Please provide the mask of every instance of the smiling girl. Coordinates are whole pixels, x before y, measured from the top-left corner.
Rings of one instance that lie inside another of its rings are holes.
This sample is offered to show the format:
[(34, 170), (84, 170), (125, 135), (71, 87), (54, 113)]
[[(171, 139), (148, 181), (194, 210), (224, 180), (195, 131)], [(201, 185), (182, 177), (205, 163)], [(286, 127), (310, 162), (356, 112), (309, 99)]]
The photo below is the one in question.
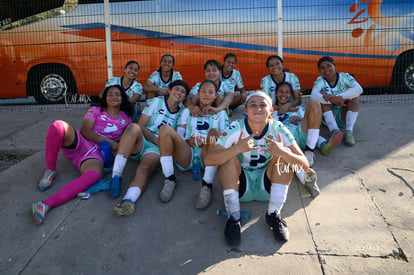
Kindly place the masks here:
[(160, 161), (159, 140), (161, 125), (169, 125), (173, 129), (177, 128), (178, 119), (183, 109), (182, 103), (185, 99), (189, 91), (188, 85), (183, 80), (176, 80), (169, 85), (168, 96), (160, 96), (149, 100), (137, 124), (133, 123), (128, 126), (120, 141), (118, 150), (114, 162), (111, 182), (110, 187), (110, 195), (117, 198), (121, 193), (122, 177), (128, 158), (139, 161), (134, 177), (130, 183), (127, 191), (122, 200), (114, 207), (113, 212), (116, 216), (129, 216), (135, 212), (135, 203), (144, 191), (153, 172), (159, 167)]
[(228, 111), (228, 106), (232, 103), (234, 95), (234, 87), (227, 82), (220, 80), (221, 74), (221, 65), (218, 61), (214, 60), (208, 60), (204, 65), (204, 71), (206, 80), (210, 80), (216, 85), (217, 89), (217, 97), (212, 105), (202, 111), (201, 110), (198, 105), (198, 92), (201, 82), (197, 83), (192, 89), (187, 99), (186, 106), (190, 111), (193, 116), (201, 116), (207, 114), (215, 114), (222, 110)]
[(103, 172), (103, 159), (100, 149), (100, 144), (104, 141), (109, 143), (113, 151), (116, 151), (118, 147), (118, 142), (125, 128), (130, 124), (133, 113), (133, 108), (121, 86), (110, 86), (104, 89), (100, 105), (91, 107), (85, 115), (80, 131), (76, 130), (65, 121), (57, 120), (52, 123), (48, 129), (46, 137), (46, 148), (45, 152), (46, 166), (46, 170), (38, 185), (39, 189), (43, 191), (51, 187), (53, 181), (56, 175), (56, 165), (59, 151), (77, 167), (81, 173), (80, 177), (66, 184), (60, 191), (43, 201), (32, 204), (32, 215), (36, 225), (41, 225), (47, 212), (51, 209), (68, 201), (74, 198), (77, 194), (86, 190), (100, 179)]
[[(226, 112), (223, 109), (216, 114), (210, 114), (204, 111), (209, 109), (217, 97), (217, 88), (214, 82), (206, 80), (200, 84), (198, 91), (198, 106), (201, 112), (206, 114), (199, 116), (193, 116), (189, 109), (184, 109), (178, 123), (177, 132), (172, 127), (164, 125), (160, 127), (160, 135), (159, 142), (161, 157), (161, 164), (163, 173), (165, 177), (165, 182), (164, 187), (159, 196), (163, 202), (169, 201), (172, 197), (177, 181), (174, 172), (173, 159), (180, 169), (184, 171), (190, 170), (195, 155), (200, 156), (202, 164), (205, 155), (208, 151), (215, 143), (221, 133), (225, 130), (229, 123)], [(206, 166), (200, 191), (196, 203), (196, 209), (203, 209), (207, 207), (211, 201), (213, 180), (215, 176), (217, 168), (216, 166)]]
[[(299, 81), (296, 75), (285, 71), (284, 63), (282, 58), (276, 55), (272, 55), (267, 58), (266, 65), (267, 69), (270, 74), (263, 78), (262, 78), (260, 86), (263, 91), (269, 95), (272, 99), (273, 106), (274, 110), (282, 114), (288, 111), (290, 107), (295, 107), (301, 104), (300, 86)], [(278, 106), (275, 104), (276, 100), (275, 92), (278, 85), (283, 82), (289, 82), (293, 89), (293, 96), (288, 103), (283, 106)]]
[(289, 186), (293, 176), (294, 166), (305, 171), (309, 169), (307, 160), (289, 130), (281, 123), (271, 118), (272, 109), (272, 100), (267, 94), (261, 91), (257, 91), (250, 94), (247, 98), (245, 108), (247, 117), (232, 122), (222, 135), (215, 146), (209, 151), (205, 158), (205, 165), (218, 165), (218, 177), (223, 190), (224, 202), (228, 215), (228, 219), (224, 233), (226, 241), (230, 246), (238, 246), (241, 240), (240, 225), (240, 201), (246, 202), (254, 200), (263, 201), (269, 200), (268, 208), (265, 215), (266, 222), (272, 228), (275, 239), (281, 242), (287, 242), (289, 234), (286, 222), (281, 219), (281, 210), (286, 199)]
[(238, 91), (240, 94), (234, 96), (233, 100), (229, 107), (232, 110), (245, 103), (246, 97), (247, 97), (246, 93), (240, 72), (235, 68), (237, 64), (237, 56), (232, 53), (227, 53), (224, 58), (222, 70), (221, 80), (227, 82), (232, 85), (235, 92)]
[(363, 90), (359, 83), (350, 74), (341, 72), (339, 73), (336, 72), (336, 65), (333, 59), (328, 56), (324, 56), (318, 62), (318, 67), (320, 75), (315, 82), (311, 94), (311, 99), (320, 102), (322, 107), (322, 112), (324, 120), (332, 135), (340, 133), (339, 128), (345, 128), (345, 132), (344, 141), (346, 146), (353, 146), (355, 142), (353, 133), (353, 129), (357, 119), (359, 107), (359, 97)]
[(153, 72), (150, 76), (148, 80), (144, 84), (144, 88), (146, 95), (146, 99), (150, 99), (160, 95), (164, 96), (168, 95), (168, 85), (176, 80), (183, 80), (181, 74), (173, 69), (175, 62), (174, 56), (170, 54), (164, 54), (161, 58), (160, 62), (160, 66), (158, 70)]
[[(341, 142), (342, 136), (340, 132), (333, 135), (327, 140), (320, 136), (320, 127), (322, 118), (320, 102), (315, 101), (310, 101), (305, 109), (303, 106), (297, 106), (295, 111), (289, 111), (283, 114), (279, 114), (275, 111), (275, 118), (284, 124), (291, 131), (299, 145), (299, 146), (304, 152), (305, 156), (306, 156), (310, 166), (312, 167), (315, 159), (315, 156), (313, 152), (317, 145), (320, 149), (323, 155), (328, 155)], [(276, 105), (281, 106), (288, 104), (289, 100), (293, 95), (292, 86), (286, 82), (281, 82), (276, 90)]]
[(129, 100), (133, 105), (139, 100), (143, 92), (142, 85), (135, 80), (138, 74), (140, 67), (137, 61), (131, 60), (126, 63), (124, 70), (124, 75), (120, 77), (114, 77), (110, 79), (106, 82), (105, 87), (100, 93), (100, 97), (102, 97), (103, 92), (106, 87), (115, 85), (119, 85), (129, 98)]

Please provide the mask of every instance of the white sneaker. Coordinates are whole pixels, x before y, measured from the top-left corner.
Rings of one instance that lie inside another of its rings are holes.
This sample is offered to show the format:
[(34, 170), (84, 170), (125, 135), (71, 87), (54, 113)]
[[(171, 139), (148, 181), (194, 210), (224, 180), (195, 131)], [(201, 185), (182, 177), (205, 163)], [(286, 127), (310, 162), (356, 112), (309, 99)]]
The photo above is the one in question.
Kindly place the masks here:
[(38, 185), (39, 190), (44, 191), (48, 189), (51, 185), (56, 175), (56, 171), (48, 169), (44, 172), (44, 173), (41, 179), (39, 180)]
[(201, 210), (207, 208), (210, 203), (212, 195), (212, 186), (202, 185), (201, 189), (195, 205), (196, 209)]
[(41, 226), (39, 225), (43, 224), (44, 218), (49, 209), (49, 206), (44, 203), (40, 201), (32, 204), (32, 216), (36, 225)]
[(308, 150), (307, 150), (303, 152), (305, 153), (304, 154), (309, 164), (309, 167), (313, 167), (314, 163), (316, 159), (316, 158), (313, 152)]
[(304, 186), (314, 199), (316, 197), (320, 194), (320, 190), (317, 184), (317, 176), (316, 171), (315, 171), (311, 168), (309, 168), (307, 172), (306, 170), (305, 177), (305, 182)]
[(160, 193), (160, 197), (161, 201), (166, 202), (167, 202), (172, 198), (174, 190), (176, 186), (177, 185), (175, 181), (167, 179), (165, 179), (163, 188)]

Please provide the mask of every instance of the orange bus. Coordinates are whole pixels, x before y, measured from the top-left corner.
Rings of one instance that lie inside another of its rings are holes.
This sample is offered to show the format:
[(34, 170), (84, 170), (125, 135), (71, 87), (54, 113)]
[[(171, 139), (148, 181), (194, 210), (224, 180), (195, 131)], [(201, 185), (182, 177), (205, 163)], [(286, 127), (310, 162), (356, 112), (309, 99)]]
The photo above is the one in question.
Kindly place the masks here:
[[(160, 57), (167, 52), (175, 56), (175, 68), (191, 86), (204, 78), (203, 65), (207, 59), (216, 59), (222, 63), (225, 53), (232, 52), (238, 56), (238, 69), (241, 73), (247, 90), (259, 88), (261, 78), (268, 74), (265, 65), (267, 56), (278, 53), (278, 12), (275, 0), (230, 0), (226, 1), (182, 0), (116, 1), (110, 0), (111, 44), (114, 75), (122, 75), (124, 64), (131, 59), (137, 60), (141, 67), (137, 80), (143, 84), (153, 71), (158, 68)], [(283, 24), (283, 57), (286, 67), (297, 75), (303, 89), (311, 89), (318, 74), (316, 63), (321, 56), (330, 55), (338, 62), (337, 70), (352, 73), (363, 87), (392, 86), (399, 92), (414, 92), (414, 2), (410, 0), (291, 0), (282, 2)], [(97, 95), (107, 80), (107, 54), (105, 44), (104, 1), (88, 0), (45, 1), (15, 0), (2, 2), (0, 10), (0, 98), (20, 98), (34, 96), (39, 103), (62, 102), (67, 95)]]

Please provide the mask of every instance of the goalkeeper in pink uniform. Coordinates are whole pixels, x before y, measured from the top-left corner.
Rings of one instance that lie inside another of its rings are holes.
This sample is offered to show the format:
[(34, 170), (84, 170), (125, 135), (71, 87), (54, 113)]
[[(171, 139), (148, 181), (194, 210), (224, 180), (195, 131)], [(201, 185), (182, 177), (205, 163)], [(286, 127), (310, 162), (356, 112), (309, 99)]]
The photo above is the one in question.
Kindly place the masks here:
[(100, 179), (103, 172), (104, 164), (104, 160), (100, 148), (102, 142), (105, 141), (109, 143), (112, 151), (116, 151), (118, 147), (118, 142), (124, 130), (131, 122), (131, 118), (133, 114), (133, 107), (129, 102), (128, 97), (119, 85), (105, 87), (101, 101), (100, 106), (94, 106), (90, 108), (84, 117), (80, 131), (76, 130), (65, 121), (57, 120), (50, 125), (46, 136), (46, 147), (45, 151), (46, 169), (38, 184), (39, 189), (43, 191), (47, 189), (51, 186), (56, 174), (56, 165), (59, 151), (79, 169), (81, 176), (68, 183), (59, 191), (45, 200), (37, 202), (32, 205), (32, 215), (36, 225), (41, 225), (47, 212), (51, 209), (68, 201), (74, 198), (77, 194), (86, 190)]

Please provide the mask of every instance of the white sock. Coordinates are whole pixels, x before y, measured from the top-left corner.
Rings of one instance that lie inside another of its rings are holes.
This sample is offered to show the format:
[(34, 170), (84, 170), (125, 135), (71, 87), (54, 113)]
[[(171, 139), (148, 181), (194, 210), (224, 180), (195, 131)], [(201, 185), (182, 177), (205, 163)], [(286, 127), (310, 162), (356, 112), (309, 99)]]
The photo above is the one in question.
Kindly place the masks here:
[(306, 144), (311, 150), (315, 149), (317, 141), (318, 141), (319, 133), (319, 129), (308, 129), (307, 134)]
[(171, 156), (161, 156), (160, 158), (161, 168), (162, 166), (162, 171), (165, 177), (166, 178), (167, 178), (175, 173), (174, 172), (173, 157)]
[(124, 155), (120, 154), (117, 154), (114, 161), (113, 169), (112, 173), (112, 177), (117, 176), (122, 177), (123, 171), (126, 165), (127, 161), (127, 160)]
[(205, 169), (203, 179), (206, 183), (211, 184), (212, 184), (217, 170), (217, 166), (206, 166)]
[(305, 178), (305, 172), (302, 170), (298, 171), (295, 171), (295, 173), (300, 182), (303, 184), (305, 183), (304, 176)]
[(140, 196), (142, 192), (140, 188), (138, 187), (132, 187), (128, 188), (127, 192), (124, 197), (125, 200), (132, 200), (130, 201), (135, 202)]
[(240, 218), (240, 210), (239, 193), (233, 189), (225, 189), (227, 190), (223, 190), (224, 203), (225, 205), (228, 217), (228, 219), (232, 215), (235, 220), (239, 220)]
[(357, 120), (358, 112), (348, 111), (347, 110), (346, 117), (346, 130), (353, 131), (353, 128), (356, 121)]
[(317, 147), (320, 148), (322, 143), (326, 141), (326, 139), (320, 136), (319, 135), (317, 143)]
[(333, 111), (327, 111), (323, 113), (323, 116), (326, 124), (330, 132), (332, 132), (334, 130), (339, 130), (334, 116)]
[(286, 200), (289, 186), (287, 185), (276, 183), (272, 183), (270, 192), (270, 196), (268, 209), (268, 213), (269, 215), (272, 213), (276, 212), (277, 215), (280, 215), (281, 210)]

